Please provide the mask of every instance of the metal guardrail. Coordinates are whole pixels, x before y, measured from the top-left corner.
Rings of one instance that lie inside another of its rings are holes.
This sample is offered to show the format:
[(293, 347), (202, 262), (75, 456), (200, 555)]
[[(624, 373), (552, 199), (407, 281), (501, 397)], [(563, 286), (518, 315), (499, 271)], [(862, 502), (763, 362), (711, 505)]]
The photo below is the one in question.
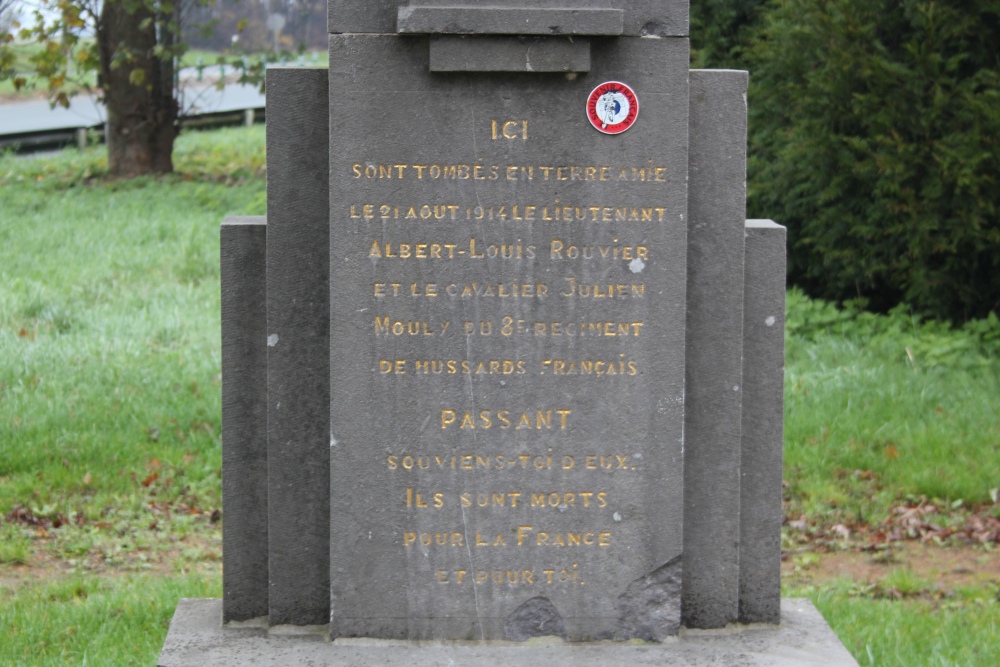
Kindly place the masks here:
[[(105, 123), (77, 128), (67, 128), (0, 135), (0, 151), (10, 151), (20, 154), (60, 149), (74, 145), (81, 149), (95, 143), (105, 142)], [(181, 129), (197, 129), (241, 125), (250, 126), (265, 119), (265, 107), (249, 108), (185, 116), (179, 119)]]
[[(0, 148), (17, 152), (48, 150), (72, 145), (83, 146), (103, 140), (107, 112), (100, 100), (92, 95), (79, 95), (71, 98), (68, 107), (53, 107), (44, 99), (15, 101), (0, 105)], [(230, 81), (218, 88), (218, 80), (209, 78), (202, 81), (188, 76), (178, 90), (178, 101), (183, 111), (179, 121), (181, 128), (204, 127), (224, 125), (251, 124), (264, 116), (265, 98), (257, 87)]]

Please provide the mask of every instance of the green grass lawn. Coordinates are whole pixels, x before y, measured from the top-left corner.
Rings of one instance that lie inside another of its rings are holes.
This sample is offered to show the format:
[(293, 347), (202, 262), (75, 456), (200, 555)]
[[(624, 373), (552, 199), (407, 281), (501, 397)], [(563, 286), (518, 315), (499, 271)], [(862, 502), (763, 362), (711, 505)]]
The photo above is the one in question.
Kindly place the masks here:
[(848, 580), (837, 580), (820, 587), (794, 588), (787, 590), (787, 594), (811, 598), (850, 652), (862, 666), (909, 667), (914, 666), (955, 667), (996, 665), (1000, 652), (1000, 616), (995, 590), (982, 589), (978, 594), (944, 602), (921, 600), (902, 601), (870, 598), (858, 595), (855, 583)]
[(263, 127), (182, 136), (175, 155), (180, 174), (169, 178), (111, 182), (99, 178), (107, 169), (102, 147), (41, 158), (0, 157), (0, 415), (0, 517), (0, 573), (0, 665), (153, 664), (178, 597), (219, 595), (220, 365), (218, 259), (218, 225), (223, 215), (264, 213)]
[[(220, 379), (218, 225), (225, 214), (264, 214), (263, 127), (182, 134), (175, 155), (178, 174), (167, 178), (108, 181), (103, 147), (36, 158), (0, 156), (0, 635), (0, 665), (153, 665), (178, 597), (220, 595)], [(914, 320), (901, 311), (883, 318), (812, 301), (793, 291), (789, 296), (788, 359), (786, 382), (786, 493), (789, 518), (804, 517), (819, 530), (837, 524), (877, 527), (899, 504), (922, 497), (943, 509), (928, 520), (957, 525), (971, 516), (996, 517), (1000, 470), (1000, 323), (984, 320), (957, 331)], [(811, 597), (862, 665), (1000, 665), (1000, 571), (965, 589), (923, 594), (929, 587), (901, 579), (889, 583), (910, 592), (893, 599), (849, 581), (788, 582), (785, 593)], [(991, 547), (952, 540), (941, 549), (970, 549), (989, 557)], [(813, 544), (791, 528), (786, 535), (789, 545)]]
[(885, 516), (892, 502), (910, 496), (923, 496), (949, 504), (979, 505), (992, 503), (1000, 480), (1000, 325), (996, 318), (972, 323), (957, 331), (935, 322), (921, 323), (900, 309), (885, 317), (836, 309), (828, 304), (809, 300), (794, 290), (789, 294), (785, 409), (786, 477), (796, 501), (806, 513), (829, 512), (841, 520), (877, 521)]

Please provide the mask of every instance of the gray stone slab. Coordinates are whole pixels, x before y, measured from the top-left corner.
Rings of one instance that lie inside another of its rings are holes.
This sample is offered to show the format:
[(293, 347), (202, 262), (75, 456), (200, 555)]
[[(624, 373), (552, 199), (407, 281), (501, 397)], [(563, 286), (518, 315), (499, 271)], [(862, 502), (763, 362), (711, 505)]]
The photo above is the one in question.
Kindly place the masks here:
[(329, 329), (329, 262), (328, 119), (327, 70), (319, 68), (280, 67), (267, 70), (267, 337), (269, 550), (269, 617), (271, 625), (308, 625), (326, 623), (329, 617)]
[(430, 72), (474, 71), (491, 72), (586, 72), (590, 70), (590, 41), (584, 38), (544, 37), (447, 36), (430, 38)]
[[(513, 7), (530, 8), (621, 9), (623, 34), (627, 36), (688, 36), (689, 9), (687, 0), (491, 0), (490, 6), (508, 9)], [(400, 7), (411, 4), (411, 0), (330, 0), (328, 4), (328, 27), (330, 33), (361, 33), (388, 34), (397, 32), (397, 18)], [(441, 7), (452, 5), (471, 7), (482, 6), (473, 0), (460, 1), (436, 0), (419, 0), (412, 5), (435, 5)]]
[(625, 10), (623, 30), (625, 35), (634, 35), (646, 37), (666, 37), (689, 36), (689, 0), (624, 0), (623, 6)]
[(411, 642), (354, 639), (329, 642), (312, 638), (277, 636), (256, 628), (223, 628), (220, 624), (220, 602), (213, 599), (182, 599), (175, 613), (157, 665), (161, 667), (225, 667), (301, 665), (316, 667), (372, 667), (376, 666), (439, 667), (458, 665), (465, 667), (533, 667), (537, 665), (577, 667), (605, 667), (612, 665), (695, 667), (714, 665), (729, 667), (857, 667), (856, 662), (811, 603), (804, 599), (782, 599), (782, 626), (755, 626), (716, 632), (682, 632), (680, 638), (660, 644), (570, 644), (551, 638), (537, 639), (530, 645), (501, 642)]
[(742, 362), (746, 137), (747, 133), (747, 72), (691, 70), (688, 255), (687, 375), (685, 420), (684, 625), (691, 628), (719, 628), (737, 620), (738, 611)]
[[(687, 227), (688, 41), (623, 38), (592, 43), (592, 70), (587, 74), (431, 74), (425, 38), (335, 34), (331, 39), (331, 201), (331, 338), (344, 343), (331, 354), (331, 548), (333, 635), (452, 639), (519, 637), (542, 626), (574, 639), (668, 636), (678, 629), (683, 500), (682, 442)], [(587, 100), (595, 87), (622, 77), (643, 105), (632, 128), (618, 135), (602, 134), (587, 121)]]
[(223, 503), (223, 613), (226, 621), (243, 621), (266, 615), (268, 611), (266, 372), (267, 367), (266, 328), (265, 217), (226, 217), (220, 228), (222, 361), (222, 481)]
[(786, 268), (786, 229), (768, 220), (747, 220), (746, 225), (746, 244), (744, 326), (744, 390), (742, 432), (739, 617), (742, 622), (775, 622), (779, 616), (782, 503), (784, 343)]
[(397, 32), (402, 33), (456, 34), (551, 35), (616, 36), (622, 34), (622, 13), (620, 9), (600, 8), (536, 8), (489, 6), (428, 6), (413, 3), (399, 7), (397, 21)]

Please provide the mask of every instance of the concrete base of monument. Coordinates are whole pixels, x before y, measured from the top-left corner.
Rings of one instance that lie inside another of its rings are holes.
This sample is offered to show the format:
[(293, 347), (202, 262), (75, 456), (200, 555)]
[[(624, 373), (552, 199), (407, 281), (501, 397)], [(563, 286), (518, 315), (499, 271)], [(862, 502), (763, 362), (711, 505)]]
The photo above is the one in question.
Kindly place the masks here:
[(319, 667), (358, 667), (400, 665), (419, 667), (441, 665), (526, 667), (540, 665), (583, 667), (628, 664), (632, 667), (668, 665), (678, 667), (713, 664), (744, 667), (858, 667), (856, 663), (813, 605), (806, 599), (782, 599), (781, 626), (749, 626), (716, 631), (682, 631), (680, 638), (661, 644), (611, 643), (569, 644), (555, 638), (538, 638), (524, 643), (502, 642), (415, 642), (362, 639), (328, 641), (312, 632), (300, 635), (276, 634), (259, 626), (221, 627), (221, 599), (182, 599), (177, 607), (157, 667), (212, 667), (308, 665)]

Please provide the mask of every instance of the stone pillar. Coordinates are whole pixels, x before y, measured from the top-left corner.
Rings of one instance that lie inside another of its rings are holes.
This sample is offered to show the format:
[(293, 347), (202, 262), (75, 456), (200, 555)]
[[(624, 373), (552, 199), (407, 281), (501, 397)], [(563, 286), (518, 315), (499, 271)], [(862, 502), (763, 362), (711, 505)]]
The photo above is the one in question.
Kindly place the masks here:
[(328, 101), (326, 68), (274, 67), (267, 70), (267, 213), (267, 409), (270, 589), (269, 594), (269, 624), (274, 625), (320, 625), (329, 621), (329, 276)]
[(719, 628), (737, 620), (739, 560), (740, 486), (740, 450), (742, 391), (745, 187), (747, 115), (746, 104), (747, 72), (696, 70), (691, 71), (689, 186), (687, 352), (685, 415), (685, 480), (683, 618), (687, 628)]
[(744, 328), (744, 391), (742, 439), (739, 604), (739, 620), (746, 623), (778, 623), (780, 616), (780, 571), (782, 508), (784, 337), (786, 270), (786, 229), (768, 220), (747, 220), (746, 225), (746, 244)]
[(266, 384), (266, 340), (265, 217), (229, 217), (222, 223), (220, 234), (221, 278), (222, 369), (223, 542), (223, 622), (248, 620), (268, 615), (268, 602)]

